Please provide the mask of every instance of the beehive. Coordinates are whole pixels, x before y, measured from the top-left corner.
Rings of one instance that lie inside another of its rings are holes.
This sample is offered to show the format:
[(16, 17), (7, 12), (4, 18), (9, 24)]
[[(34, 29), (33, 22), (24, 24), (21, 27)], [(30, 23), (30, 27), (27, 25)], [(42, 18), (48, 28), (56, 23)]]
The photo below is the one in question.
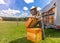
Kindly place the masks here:
[(38, 22), (37, 19), (38, 18), (30, 17), (26, 23), (26, 27), (29, 28), (30, 28), (34, 27), (37, 23)]
[(30, 17), (26, 23), (26, 27), (29, 27), (32, 21), (32, 17), (31, 19)]
[(43, 18), (44, 23), (48, 23), (48, 17), (49, 16)]
[(3, 19), (4, 18), (0, 17), (0, 21), (3, 21)]
[(40, 28), (27, 28), (27, 39), (34, 42), (38, 42), (38, 41), (42, 40), (42, 29)]
[(53, 24), (54, 20), (54, 16), (49, 16), (49, 23), (52, 24)]
[(43, 19), (44, 23), (48, 22), (47, 21), (47, 18), (45, 16)]
[(53, 14), (55, 11), (55, 7), (53, 7), (52, 10)]

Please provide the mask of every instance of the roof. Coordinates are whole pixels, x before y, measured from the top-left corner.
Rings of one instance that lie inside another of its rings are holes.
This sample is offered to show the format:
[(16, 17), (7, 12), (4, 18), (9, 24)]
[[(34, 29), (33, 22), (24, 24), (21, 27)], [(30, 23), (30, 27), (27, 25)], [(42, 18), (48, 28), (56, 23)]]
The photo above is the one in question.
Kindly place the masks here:
[(45, 12), (46, 12), (50, 10), (54, 5), (56, 1), (57, 0), (53, 0), (40, 11)]

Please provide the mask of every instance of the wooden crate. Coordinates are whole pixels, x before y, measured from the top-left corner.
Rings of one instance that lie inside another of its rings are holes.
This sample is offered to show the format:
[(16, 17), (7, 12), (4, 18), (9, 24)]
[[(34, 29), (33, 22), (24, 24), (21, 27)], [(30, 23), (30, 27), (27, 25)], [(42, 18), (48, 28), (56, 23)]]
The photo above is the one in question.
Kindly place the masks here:
[(34, 42), (38, 42), (38, 41), (42, 40), (42, 29), (40, 28), (27, 28), (27, 39)]
[(30, 17), (26, 23), (26, 27), (29, 27), (32, 22), (33, 19), (31, 18)]
[(26, 23), (26, 27), (29, 28), (30, 28), (34, 27), (37, 23), (38, 22), (37, 19), (38, 18), (30, 17)]
[(54, 19), (54, 16), (49, 16), (49, 19)]
[(44, 23), (48, 22), (47, 21), (47, 18), (45, 16), (43, 19)]
[(53, 19), (49, 19), (49, 24), (53, 24), (54, 22), (54, 20)]
[(49, 24), (53, 24), (54, 20), (54, 16), (49, 16)]
[(43, 18), (44, 23), (48, 23), (48, 17), (49, 16)]

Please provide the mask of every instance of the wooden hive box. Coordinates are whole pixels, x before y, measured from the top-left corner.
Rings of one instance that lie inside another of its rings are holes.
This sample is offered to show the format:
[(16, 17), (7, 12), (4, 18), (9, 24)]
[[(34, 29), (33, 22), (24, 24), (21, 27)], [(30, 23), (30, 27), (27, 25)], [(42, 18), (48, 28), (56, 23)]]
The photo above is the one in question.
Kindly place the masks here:
[(38, 41), (42, 40), (42, 29), (40, 28), (27, 28), (27, 39), (34, 42), (38, 42)]
[(26, 23), (26, 27), (29, 27), (32, 22), (32, 18), (29, 18), (27, 22)]
[(53, 24), (54, 20), (54, 16), (49, 16), (49, 24)]
[(43, 18), (43, 22), (46, 23), (48, 23), (48, 16), (47, 16)]
[(26, 27), (28, 28), (32, 27), (31, 28), (35, 26), (38, 21), (37, 22), (37, 18), (31, 17), (30, 17), (26, 23)]

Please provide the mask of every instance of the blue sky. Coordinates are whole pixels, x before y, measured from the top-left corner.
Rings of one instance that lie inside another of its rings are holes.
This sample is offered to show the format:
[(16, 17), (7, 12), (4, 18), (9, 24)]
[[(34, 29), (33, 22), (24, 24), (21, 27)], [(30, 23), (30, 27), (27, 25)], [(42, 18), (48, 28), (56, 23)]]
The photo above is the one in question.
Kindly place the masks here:
[[(20, 11), (19, 15), (17, 14), (17, 12), (16, 12), (16, 14), (11, 14), (11, 16), (14, 16), (15, 15), (15, 16), (18, 16), (20, 17), (25, 15), (26, 16), (29, 16), (29, 12), (32, 7), (40, 7), (41, 9), (49, 3), (51, 0), (0, 0), (0, 12), (1, 12), (1, 10), (4, 10), (4, 11), (6, 10), (9, 11), (9, 8), (10, 10), (14, 10), (14, 11)], [(7, 14), (9, 16), (9, 14)], [(27, 14), (27, 15), (24, 14)], [(6, 13), (4, 12), (4, 13)], [(3, 11), (2, 11), (3, 12)], [(20, 15), (20, 16), (19, 15)]]

